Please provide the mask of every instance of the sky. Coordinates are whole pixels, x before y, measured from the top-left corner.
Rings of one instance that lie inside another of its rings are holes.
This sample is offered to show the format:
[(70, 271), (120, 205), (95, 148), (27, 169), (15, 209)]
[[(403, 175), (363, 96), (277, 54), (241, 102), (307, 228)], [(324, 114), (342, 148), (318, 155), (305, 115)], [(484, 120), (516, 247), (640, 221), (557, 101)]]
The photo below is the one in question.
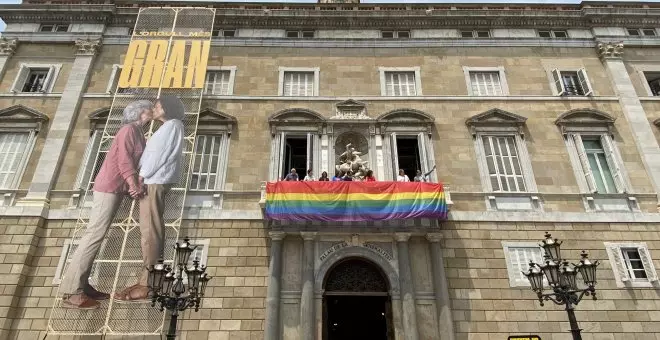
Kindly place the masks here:
[[(415, 1), (407, 0), (362, 0), (363, 3), (580, 3), (580, 0), (457, 0), (413, 0)], [(301, 2), (314, 3), (318, 0), (300, 0), (294, 1), (272, 0), (223, 0), (223, 2)], [(21, 3), (21, 0), (0, 0), (0, 5), (5, 4), (16, 4)], [(6, 26), (4, 22), (0, 18), (0, 32), (3, 32)], [(194, 0), (197, 1), (203, 1), (212, 2), (218, 0)], [(168, 1), (187, 1), (185, 0), (165, 0)], [(660, 2), (660, 0), (649, 0), (652, 2)], [(617, 0), (620, 1), (628, 1), (626, 0)]]

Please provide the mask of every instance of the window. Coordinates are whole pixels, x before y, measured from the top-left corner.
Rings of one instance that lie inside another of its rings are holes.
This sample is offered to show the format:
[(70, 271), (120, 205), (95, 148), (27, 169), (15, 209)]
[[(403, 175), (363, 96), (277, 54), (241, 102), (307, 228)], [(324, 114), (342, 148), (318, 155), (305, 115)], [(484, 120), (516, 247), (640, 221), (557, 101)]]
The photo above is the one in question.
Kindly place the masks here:
[[(269, 169), (269, 180), (282, 180), (289, 172), (294, 167), (301, 181), (304, 177), (307, 169), (313, 169), (314, 174), (317, 178), (322, 172), (321, 138), (318, 124), (325, 121), (321, 115), (313, 111), (305, 109), (286, 109), (273, 114), (269, 119), (269, 123), (271, 130), (271, 153)], [(325, 166), (322, 168), (329, 172), (330, 177), (334, 174), (334, 166), (328, 170), (328, 152), (326, 148), (325, 155)]]
[(492, 109), (468, 119), (466, 123), (474, 138), (476, 156), (482, 185), (486, 194), (487, 205), (490, 210), (541, 210), (539, 196), (533, 195), (537, 190), (530, 159), (523, 137), (523, 129), (527, 118), (498, 109)]
[(39, 29), (39, 32), (68, 32), (69, 28), (69, 24), (48, 24), (46, 25), (41, 25)]
[(379, 68), (381, 84), (381, 96), (415, 96), (422, 95), (421, 90), (420, 67), (406, 68), (386, 68), (382, 67)]
[(284, 96), (292, 96), (296, 97), (311, 96), (318, 96), (319, 78), (318, 80), (319, 72), (319, 68), (288, 68), (280, 67), (279, 95)]
[(118, 85), (119, 80), (122, 69), (122, 65), (114, 64), (112, 69), (106, 92), (107, 93), (111, 94), (115, 93), (120, 94), (129, 94), (132, 90), (129, 88), (119, 88)]
[(635, 243), (631, 242), (606, 242), (605, 245), (610, 263), (614, 271), (617, 287), (653, 287), (653, 284), (658, 282), (658, 277), (649, 251), (646, 242)]
[(634, 28), (636, 29), (627, 29), (627, 31), (628, 35), (633, 36), (655, 36), (657, 35), (655, 29), (651, 28), (638, 28), (640, 29)]
[(381, 31), (381, 37), (384, 38), (398, 38), (402, 39), (406, 38), (410, 38), (410, 32), (408, 31)]
[(490, 36), (490, 31), (488, 30), (461, 30), (460, 33), (462, 38), (489, 38)]
[(468, 95), (475, 96), (504, 96), (508, 95), (508, 85), (506, 82), (504, 67), (487, 68), (463, 67), (468, 89)]
[(538, 31), (539, 37), (546, 38), (567, 38), (568, 36), (567, 31), (561, 30), (540, 30)]
[[(435, 164), (433, 142), (430, 132), (434, 121), (433, 117), (421, 111), (410, 109), (397, 109), (384, 114), (378, 119), (385, 125), (380, 132), (384, 134), (383, 141), (383, 151), (385, 155), (389, 154), (391, 158), (391, 166), (380, 170), (381, 165), (374, 166), (374, 171), (381, 173), (379, 180), (396, 180), (400, 169), (404, 170), (406, 176), (413, 182), (417, 169), (425, 174), (430, 172)], [(440, 174), (433, 170), (427, 178), (428, 181), (437, 182)]]
[(315, 34), (315, 32), (311, 30), (304, 30), (300, 31), (290, 30), (286, 32), (286, 37), (289, 38), (314, 38)]
[(660, 72), (651, 72), (641, 71), (643, 78), (646, 82), (648, 94), (652, 96), (660, 96)]
[[(603, 112), (590, 109), (576, 109), (563, 114), (554, 122), (559, 126), (564, 137), (568, 152), (581, 193), (602, 194), (586, 196), (585, 207), (588, 211), (638, 211), (636, 200), (632, 196), (626, 197), (622, 195), (617, 196), (612, 194), (624, 194), (630, 191), (631, 187), (620, 155), (613, 139), (614, 118)], [(611, 194), (608, 196), (601, 196), (605, 194)]]
[(594, 95), (588, 78), (585, 69), (580, 69), (576, 71), (560, 71), (554, 68), (551, 72), (554, 84), (555, 94), (562, 96), (587, 96)]
[(27, 132), (0, 132), (0, 189), (13, 189), (18, 187), (24, 170), (25, 164), (29, 155), (29, 151), (32, 147), (35, 137), (33, 133)]
[(17, 77), (15, 79), (10, 92), (17, 93), (47, 93), (51, 92), (62, 65), (32, 64), (21, 64)]
[(191, 171), (191, 177), (189, 185), (189, 189), (194, 190), (215, 190), (216, 186), (220, 163), (219, 160), (221, 149), (225, 149), (222, 144), (227, 142), (226, 135), (208, 135), (198, 134), (195, 140), (195, 144), (194, 162)]
[(509, 282), (511, 287), (526, 287), (530, 286), (529, 281), (523, 272), (527, 273), (530, 267), (529, 265), (530, 261), (539, 264), (543, 264), (543, 250), (538, 244), (530, 242), (509, 242), (503, 241), (502, 243), (508, 272)]
[(234, 29), (214, 29), (212, 33), (213, 36), (222, 37), (235, 37), (236, 35), (236, 30)]
[(421, 170), (424, 174), (429, 171), (429, 163), (427, 158), (431, 142), (428, 136), (424, 133), (411, 134), (403, 133), (392, 133), (390, 141), (392, 152), (392, 166), (393, 180), (395, 180), (399, 170), (403, 169), (411, 182), (413, 181), (417, 170)]
[(484, 135), (482, 138), (491, 186), (493, 191), (510, 192), (525, 192), (526, 190), (518, 153), (515, 140), (515, 136), (490, 136)]
[(233, 95), (233, 91), (236, 68), (234, 65), (229, 67), (222, 67), (216, 68), (212, 67), (208, 67), (205, 81), (204, 94), (209, 95)]

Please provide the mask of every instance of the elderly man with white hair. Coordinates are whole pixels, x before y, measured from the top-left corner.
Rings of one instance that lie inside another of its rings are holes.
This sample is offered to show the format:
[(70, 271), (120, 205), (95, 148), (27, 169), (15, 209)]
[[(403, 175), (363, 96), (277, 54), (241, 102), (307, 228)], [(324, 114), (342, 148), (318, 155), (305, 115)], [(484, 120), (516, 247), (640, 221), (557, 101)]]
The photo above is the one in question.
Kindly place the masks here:
[(164, 123), (152, 136), (147, 143), (145, 150), (140, 160), (140, 177), (148, 189), (146, 194), (140, 201), (140, 225), (143, 266), (138, 283), (116, 293), (114, 297), (116, 302), (143, 302), (149, 297), (148, 276), (148, 267), (156, 264), (163, 255), (166, 228), (164, 219), (165, 197), (173, 185), (178, 183), (182, 173), (184, 140), (185, 132), (183, 121), (185, 116), (185, 106), (178, 97), (163, 95), (157, 101), (154, 108), (153, 119)]
[(147, 100), (134, 101), (126, 106), (123, 112), (122, 126), (117, 133), (104, 161), (94, 181), (93, 205), (87, 227), (76, 251), (73, 256), (64, 276), (60, 289), (64, 294), (63, 307), (79, 309), (96, 309), (99, 305), (99, 301), (109, 299), (109, 294), (97, 291), (88, 281), (93, 263), (116, 213), (120, 206), (123, 199), (127, 194), (134, 198), (141, 198), (144, 194), (144, 190), (140, 184), (138, 173), (139, 160), (145, 148), (146, 143), (142, 127), (152, 119), (153, 103)]

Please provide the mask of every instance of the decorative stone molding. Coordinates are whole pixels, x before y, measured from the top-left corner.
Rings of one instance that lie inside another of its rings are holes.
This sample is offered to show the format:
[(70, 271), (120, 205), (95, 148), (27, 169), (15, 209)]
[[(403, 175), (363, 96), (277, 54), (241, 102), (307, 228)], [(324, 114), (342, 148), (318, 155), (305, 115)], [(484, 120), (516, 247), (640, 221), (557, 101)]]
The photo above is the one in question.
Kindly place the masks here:
[(12, 55), (14, 54), (18, 44), (18, 39), (9, 39), (4, 38), (0, 39), (0, 55)]
[(283, 240), (286, 236), (286, 232), (278, 231), (272, 231), (270, 232), (269, 233), (269, 237), (274, 241), (279, 241)]
[(366, 104), (350, 99), (336, 104), (336, 112), (334, 116), (329, 119), (336, 120), (372, 120), (372, 118), (367, 115)]
[(484, 112), (476, 115), (466, 120), (466, 124), (470, 130), (471, 134), (475, 137), (478, 132), (486, 130), (490, 131), (515, 132), (522, 136), (524, 135), (523, 128), (527, 119), (528, 118), (518, 115), (496, 108)]
[(581, 132), (588, 131), (592, 132), (596, 130), (609, 133), (611, 136), (614, 125), (615, 118), (604, 112), (589, 108), (582, 108), (568, 111), (560, 115), (554, 123), (561, 129), (562, 134), (566, 134), (570, 132)]
[(287, 109), (281, 110), (271, 115), (268, 119), (270, 125), (271, 133), (274, 136), (279, 131), (293, 129), (297, 131), (316, 132), (321, 133), (326, 120), (322, 115), (312, 110), (304, 108), (291, 108)]
[(237, 119), (233, 116), (218, 110), (208, 107), (201, 110), (199, 115), (198, 124), (198, 133), (203, 132), (209, 131), (214, 133), (225, 132), (230, 135), (237, 123)]
[(76, 54), (79, 55), (95, 55), (98, 51), (101, 45), (101, 39), (78, 39), (74, 42), (78, 50)]
[(444, 238), (442, 233), (430, 233), (426, 234), (426, 237), (429, 242), (434, 243), (441, 242)]
[(600, 59), (613, 58), (620, 58), (623, 53), (624, 44), (621, 40), (620, 42), (599, 42), (597, 45), (597, 49)]
[(411, 233), (396, 233), (395, 232), (394, 237), (397, 242), (406, 242), (410, 239), (411, 235)]
[(427, 113), (419, 110), (408, 108), (404, 108), (400, 109), (397, 109), (384, 113), (377, 118), (380, 133), (384, 135), (388, 132), (392, 132), (395, 130), (400, 130), (396, 128), (404, 126), (407, 131), (424, 132), (430, 136), (431, 136), (434, 123), (434, 117)]
[(25, 128), (32, 129), (39, 131), (44, 123), (49, 120), (48, 116), (34, 109), (19, 104), (9, 107), (0, 110), (0, 127), (15, 128)]
[(317, 233), (315, 232), (300, 232), (302, 238), (306, 241), (313, 241), (316, 239), (317, 235)]

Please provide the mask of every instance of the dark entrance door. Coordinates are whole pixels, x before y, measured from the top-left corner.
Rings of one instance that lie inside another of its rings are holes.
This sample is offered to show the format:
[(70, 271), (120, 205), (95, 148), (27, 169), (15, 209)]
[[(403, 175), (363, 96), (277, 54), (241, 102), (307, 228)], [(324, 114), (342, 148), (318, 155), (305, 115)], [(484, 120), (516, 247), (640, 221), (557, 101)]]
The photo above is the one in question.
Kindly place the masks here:
[(391, 320), (391, 307), (388, 281), (379, 268), (370, 262), (360, 259), (348, 259), (337, 264), (327, 275), (324, 286), (325, 292), (323, 303), (323, 340), (389, 340), (394, 338)]

